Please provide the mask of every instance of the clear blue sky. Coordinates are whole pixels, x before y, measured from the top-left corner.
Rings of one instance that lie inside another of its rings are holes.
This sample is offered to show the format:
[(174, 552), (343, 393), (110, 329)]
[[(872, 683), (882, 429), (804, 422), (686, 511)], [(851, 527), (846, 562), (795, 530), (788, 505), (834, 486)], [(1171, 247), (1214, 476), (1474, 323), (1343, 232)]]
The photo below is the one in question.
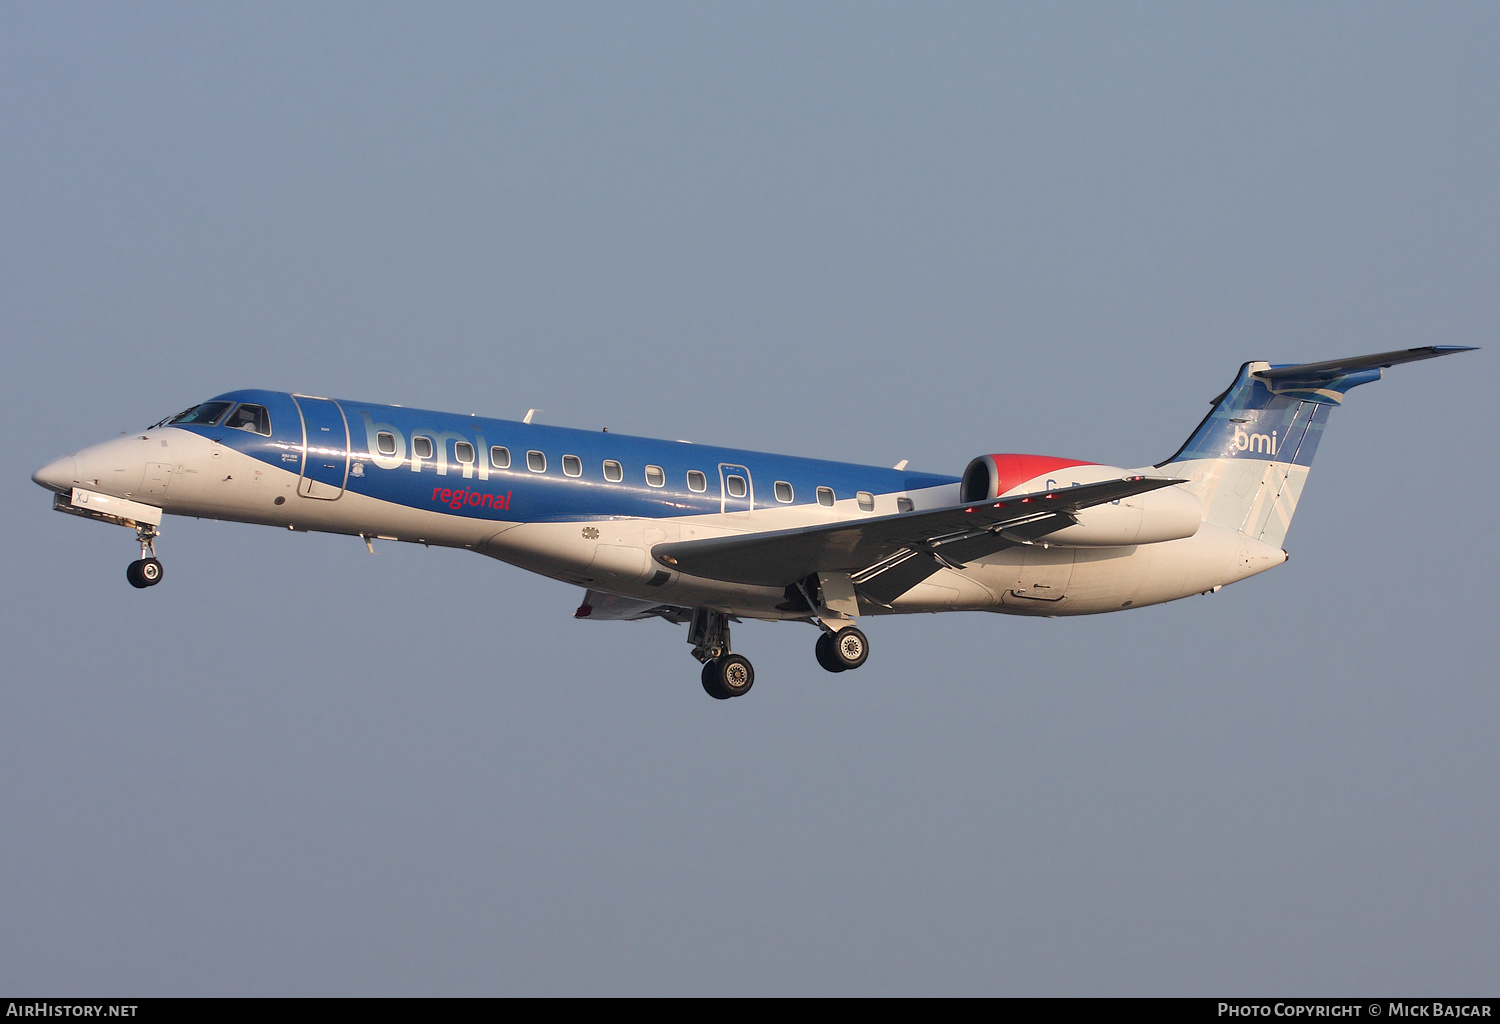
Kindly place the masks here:
[[(0, 7), (0, 342), (5, 356), (0, 631), (0, 991), (47, 994), (1490, 994), (1500, 987), (1500, 853), (1494, 420), (1500, 205), (1500, 8), (1492, 4), (321, 4), (10, 4)], [(473, 555), (232, 525), (168, 520), (161, 588), (128, 587), (129, 533), (55, 514), (28, 474), (43, 462), (236, 387), (265, 387), (543, 421), (953, 473), (978, 453), (1022, 450), (1135, 466), (1169, 456), (1244, 360), (1303, 361), (1431, 343), (1485, 345), (1486, 351), (1394, 370), (1335, 413), (1289, 538), (1290, 563), (1210, 597), (1096, 619), (1031, 621), (976, 614), (872, 620), (872, 661), (855, 675), (820, 671), (807, 626), (745, 624), (734, 638), (758, 669), (749, 698), (707, 700), (678, 627), (574, 622), (579, 591)]]

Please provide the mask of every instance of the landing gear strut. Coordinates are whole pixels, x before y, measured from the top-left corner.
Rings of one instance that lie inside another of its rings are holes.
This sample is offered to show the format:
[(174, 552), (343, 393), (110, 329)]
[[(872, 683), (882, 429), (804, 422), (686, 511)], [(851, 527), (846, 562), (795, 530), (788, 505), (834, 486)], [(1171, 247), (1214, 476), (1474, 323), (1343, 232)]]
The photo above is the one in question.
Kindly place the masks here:
[(731, 653), (728, 615), (708, 609), (698, 608), (693, 611), (687, 642), (693, 645), (692, 655), (704, 664), (701, 675), (702, 686), (709, 695), (720, 700), (741, 696), (750, 690), (754, 681), (754, 670), (748, 658)]
[(160, 561), (155, 557), (154, 541), (158, 534), (157, 527), (147, 524), (139, 524), (136, 528), (142, 556), (139, 560), (131, 562), (127, 569), (127, 579), (133, 587), (141, 589), (153, 586), (160, 582), (164, 575), (164, 570)]
[(841, 672), (860, 667), (868, 659), (869, 645), (867, 637), (857, 627), (847, 626), (835, 632), (825, 632), (820, 635), (815, 648), (816, 657), (820, 665), (829, 672)]

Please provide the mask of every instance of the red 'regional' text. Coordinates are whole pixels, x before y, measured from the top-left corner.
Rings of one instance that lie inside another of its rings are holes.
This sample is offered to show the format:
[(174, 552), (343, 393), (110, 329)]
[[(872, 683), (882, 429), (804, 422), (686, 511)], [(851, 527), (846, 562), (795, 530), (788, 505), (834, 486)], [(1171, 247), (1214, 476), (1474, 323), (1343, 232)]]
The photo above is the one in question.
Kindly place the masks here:
[(457, 510), (467, 507), (487, 508), (501, 510), (509, 510), (512, 491), (508, 491), (505, 495), (487, 494), (468, 489), (453, 489), (434, 487), (431, 501), (446, 505), (452, 509)]

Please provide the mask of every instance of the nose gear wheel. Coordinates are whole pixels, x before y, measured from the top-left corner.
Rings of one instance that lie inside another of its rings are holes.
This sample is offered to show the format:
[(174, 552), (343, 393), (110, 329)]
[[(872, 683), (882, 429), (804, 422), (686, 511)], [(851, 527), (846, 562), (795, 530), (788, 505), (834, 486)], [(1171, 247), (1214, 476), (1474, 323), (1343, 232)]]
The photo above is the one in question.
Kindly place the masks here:
[(140, 546), (141, 558), (129, 564), (126, 575), (129, 583), (138, 590), (157, 585), (164, 577), (164, 569), (161, 562), (155, 557), (154, 542), (159, 532), (153, 525), (141, 524), (136, 527), (137, 536)]
[(164, 576), (164, 570), (160, 561), (154, 557), (149, 557), (132, 562), (127, 568), (127, 579), (135, 588), (142, 589), (158, 584)]

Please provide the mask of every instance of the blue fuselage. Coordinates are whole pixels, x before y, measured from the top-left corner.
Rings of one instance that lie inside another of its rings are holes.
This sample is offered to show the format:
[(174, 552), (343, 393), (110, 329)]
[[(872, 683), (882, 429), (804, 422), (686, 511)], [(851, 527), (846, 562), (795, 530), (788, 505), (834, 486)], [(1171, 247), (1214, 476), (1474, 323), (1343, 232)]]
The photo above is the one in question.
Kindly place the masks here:
[[(504, 522), (560, 522), (619, 517), (663, 519), (816, 504), (823, 487), (823, 502), (854, 500), (859, 493), (887, 495), (958, 484), (953, 477), (432, 411), (346, 401), (335, 402), (261, 390), (238, 390), (217, 397), (222, 402), (262, 404), (270, 413), (270, 436), (219, 425), (177, 424), (265, 463), (316, 481), (328, 498), (345, 491), (412, 508)], [(732, 477), (744, 478), (743, 489)]]

